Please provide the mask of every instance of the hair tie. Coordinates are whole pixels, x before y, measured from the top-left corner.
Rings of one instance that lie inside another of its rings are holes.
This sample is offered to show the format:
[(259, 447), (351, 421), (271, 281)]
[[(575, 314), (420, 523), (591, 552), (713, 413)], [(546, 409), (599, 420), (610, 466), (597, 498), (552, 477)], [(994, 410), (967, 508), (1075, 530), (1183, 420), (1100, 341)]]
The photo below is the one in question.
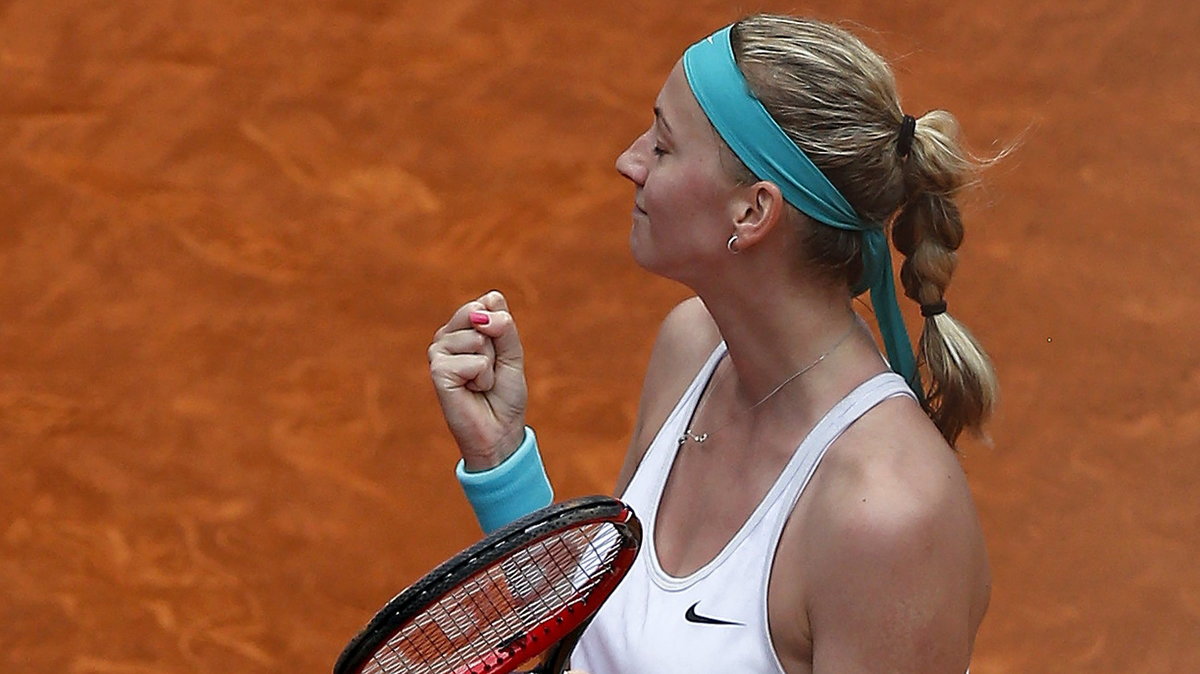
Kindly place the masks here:
[(926, 318), (930, 318), (947, 312), (947, 304), (945, 300), (942, 300), (934, 303), (924, 304), (920, 304), (921, 315)]
[(907, 158), (910, 154), (915, 133), (916, 119), (910, 115), (905, 114), (903, 116), (897, 141), (897, 150), (900, 157)]

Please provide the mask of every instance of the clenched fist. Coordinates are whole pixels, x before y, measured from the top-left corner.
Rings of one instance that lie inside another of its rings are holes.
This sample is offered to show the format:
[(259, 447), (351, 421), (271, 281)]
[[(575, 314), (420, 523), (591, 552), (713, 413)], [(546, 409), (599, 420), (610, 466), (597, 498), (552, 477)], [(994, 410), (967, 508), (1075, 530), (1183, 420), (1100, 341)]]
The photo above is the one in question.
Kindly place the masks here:
[(492, 291), (459, 307), (447, 323), (437, 330), (428, 351), (432, 381), (448, 426), (460, 449), (466, 470), (476, 472), (496, 466), (514, 452), (523, 439), (527, 398), (522, 345), (504, 296), (498, 291)]

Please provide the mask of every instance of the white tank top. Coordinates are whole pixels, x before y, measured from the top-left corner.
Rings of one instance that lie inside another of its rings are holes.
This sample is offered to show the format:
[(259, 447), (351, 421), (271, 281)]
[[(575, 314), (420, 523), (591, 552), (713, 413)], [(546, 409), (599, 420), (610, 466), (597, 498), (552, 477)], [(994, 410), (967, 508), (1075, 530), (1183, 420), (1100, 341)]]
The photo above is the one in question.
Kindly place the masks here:
[(661, 568), (654, 544), (657, 508), (678, 448), (678, 439), (690, 420), (705, 386), (726, 350), (724, 342), (717, 347), (661, 427), (621, 499), (630, 504), (644, 525), (643, 544), (634, 566), (585, 632), (572, 658), (572, 667), (593, 674), (666, 674), (672, 672), (736, 672), (740, 674), (784, 674), (768, 630), (767, 588), (777, 543), (788, 517), (826, 450), (854, 421), (887, 398), (913, 394), (901, 376), (885, 372), (863, 383), (832, 408), (809, 433), (762, 501), (726, 546), (710, 562), (686, 577), (671, 576)]

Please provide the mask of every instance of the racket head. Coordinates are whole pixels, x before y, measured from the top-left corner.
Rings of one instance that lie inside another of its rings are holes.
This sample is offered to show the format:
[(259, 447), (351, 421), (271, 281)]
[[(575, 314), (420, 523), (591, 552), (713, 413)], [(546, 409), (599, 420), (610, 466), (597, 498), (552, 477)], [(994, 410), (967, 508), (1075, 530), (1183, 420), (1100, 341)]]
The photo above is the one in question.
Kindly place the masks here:
[(334, 674), (502, 674), (515, 671), (531, 671), (526, 664), (549, 652), (546, 659), (561, 663), (592, 616), (628, 571), (641, 543), (641, 525), (631, 509), (621, 501), (607, 496), (588, 496), (548, 506), (495, 531), (434, 569), (390, 600), (344, 649), (334, 668)]

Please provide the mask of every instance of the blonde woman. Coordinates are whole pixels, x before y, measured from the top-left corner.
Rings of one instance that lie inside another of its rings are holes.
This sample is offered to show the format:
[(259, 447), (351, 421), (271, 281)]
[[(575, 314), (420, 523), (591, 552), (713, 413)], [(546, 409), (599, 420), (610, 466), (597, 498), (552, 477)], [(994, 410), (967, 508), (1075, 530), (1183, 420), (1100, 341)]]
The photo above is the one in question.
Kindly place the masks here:
[[(938, 110), (915, 118), (902, 111), (888, 66), (858, 39), (840, 28), (807, 19), (756, 14), (690, 46), (668, 77), (654, 105), (654, 123), (617, 159), (617, 169), (634, 187), (630, 249), (642, 268), (686, 285), (696, 294), (665, 317), (649, 363), (636, 426), (616, 491), (642, 518), (646, 540), (633, 570), (588, 629), (575, 652), (574, 666), (591, 674), (741, 673), (964, 672), (988, 602), (990, 575), (978, 518), (953, 446), (962, 431), (982, 428), (997, 389), (987, 356), (947, 309), (944, 298), (964, 229), (954, 197), (976, 167), (957, 143), (954, 118)], [(486, 529), (496, 526), (551, 499), (525, 413), (524, 353), (503, 295), (493, 292), (463, 305), (437, 333), (429, 352), (434, 385), (463, 459), (458, 471)], [(915, 356), (897, 306), (887, 235), (906, 259), (899, 273), (905, 295), (918, 304), (925, 321)], [(851, 308), (852, 297), (868, 289), (886, 354)]]

